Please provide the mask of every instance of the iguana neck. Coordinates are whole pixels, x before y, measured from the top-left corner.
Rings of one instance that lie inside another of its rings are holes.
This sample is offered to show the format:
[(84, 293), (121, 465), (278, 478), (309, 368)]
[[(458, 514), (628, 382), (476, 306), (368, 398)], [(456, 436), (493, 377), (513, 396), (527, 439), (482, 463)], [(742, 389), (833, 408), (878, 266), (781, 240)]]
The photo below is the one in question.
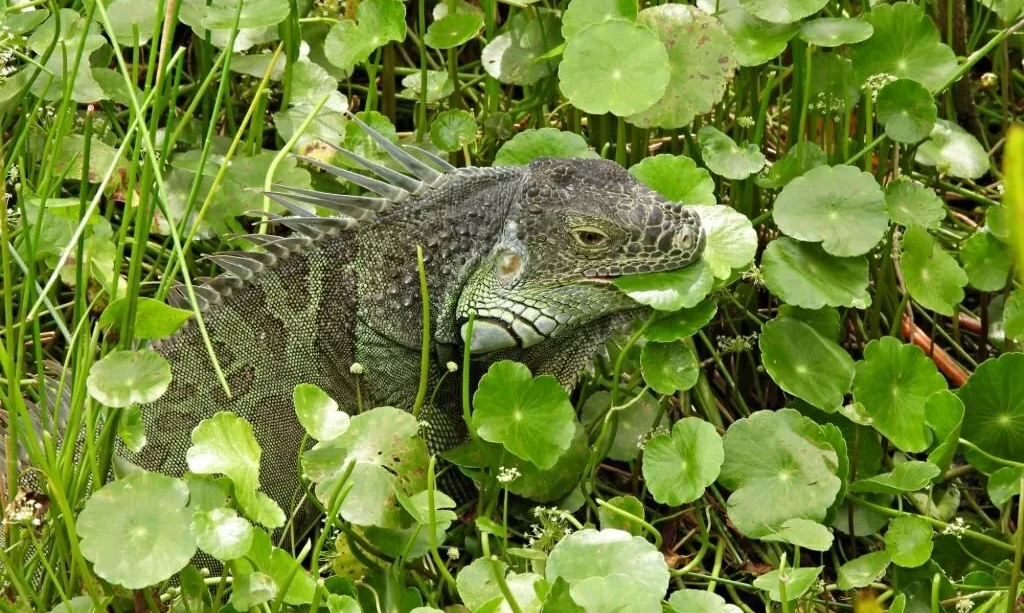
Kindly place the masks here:
[(422, 333), (422, 321), (419, 276), (417, 265), (417, 246), (422, 247), (430, 302), (432, 335), (434, 341), (431, 379), (436, 380), (446, 366), (436, 358), (438, 346), (451, 346), (459, 342), (455, 314), (459, 294), (468, 277), (494, 245), (520, 189), (523, 167), (461, 169), (454, 172), (446, 184), (429, 192), (414, 202), (401, 205), (358, 233), (356, 266), (357, 282), (357, 359), (364, 368), (366, 381), (375, 403), (410, 408), (418, 390)]

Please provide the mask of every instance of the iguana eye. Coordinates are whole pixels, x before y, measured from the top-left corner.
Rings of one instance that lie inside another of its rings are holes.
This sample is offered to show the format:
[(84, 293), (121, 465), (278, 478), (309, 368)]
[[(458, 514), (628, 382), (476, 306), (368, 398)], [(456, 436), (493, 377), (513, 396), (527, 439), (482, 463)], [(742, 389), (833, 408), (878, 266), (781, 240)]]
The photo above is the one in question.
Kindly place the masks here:
[(595, 228), (581, 228), (573, 231), (573, 236), (583, 247), (596, 247), (601, 245), (608, 240), (608, 236), (601, 231)]

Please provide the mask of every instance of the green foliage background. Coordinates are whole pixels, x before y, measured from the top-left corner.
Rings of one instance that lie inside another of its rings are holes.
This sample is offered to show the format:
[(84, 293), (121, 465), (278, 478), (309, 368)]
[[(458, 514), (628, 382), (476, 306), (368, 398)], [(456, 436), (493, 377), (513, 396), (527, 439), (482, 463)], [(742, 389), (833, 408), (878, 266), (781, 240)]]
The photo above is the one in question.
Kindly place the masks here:
[[(1013, 249), (1024, 249), (1024, 141), (1010, 129), (1021, 107), (1021, 3), (1017, 0), (882, 2), (839, 0), (697, 0), (695, 4), (626, 0), (16, 0), (0, 0), (0, 251), (3, 326), (0, 330), (0, 413), (5, 433), (2, 611), (432, 611), (449, 606), (480, 613), (822, 611), (1015, 611), (1024, 541), (1024, 291)], [(202, 258), (278, 206), (250, 189), (282, 185), (357, 193), (287, 154), (344, 164), (325, 143), (390, 163), (346, 113), (351, 111), (393, 141), (418, 145), (461, 165), (523, 165), (540, 156), (611, 158), (670, 199), (695, 206), (709, 235), (704, 258), (683, 271), (620, 279), (616, 286), (650, 309), (624, 337), (612, 341), (574, 394), (512, 362), (494, 365), (465, 409), (474, 439), (445, 459), (480, 483), (480, 498), (460, 506), (436, 487), (437, 458), (429, 455), (411, 407), (342, 407), (313, 385), (296, 388), (294, 409), (316, 445), (296, 462), (327, 518), (309, 539), (270, 538), (291, 517), (259, 489), (260, 448), (247, 422), (224, 412), (196, 427), (184, 480), (145, 472), (111, 457), (117, 437), (134, 450), (147, 444), (139, 415), (168, 388), (171, 369), (147, 344), (171, 334), (194, 313), (163, 304), (174, 280), (190, 284), (216, 272)], [(197, 550), (224, 563), (220, 575), (193, 565)], [(46, 381), (58, 382), (62, 401), (47, 395)], [(60, 440), (84, 441), (82, 458)]]

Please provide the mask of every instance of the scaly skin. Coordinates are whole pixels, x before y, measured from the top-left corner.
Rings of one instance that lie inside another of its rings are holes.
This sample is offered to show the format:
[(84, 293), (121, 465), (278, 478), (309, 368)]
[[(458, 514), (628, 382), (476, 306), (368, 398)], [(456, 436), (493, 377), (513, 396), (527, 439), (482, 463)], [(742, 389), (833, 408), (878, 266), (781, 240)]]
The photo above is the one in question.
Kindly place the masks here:
[[(431, 390), (446, 372), (446, 361), (461, 354), (466, 320), (472, 311), (477, 317), (471, 347), (475, 380), (497, 359), (522, 360), (536, 374), (551, 374), (570, 388), (595, 352), (638, 306), (608, 284), (616, 276), (684, 267), (701, 255), (705, 237), (695, 214), (643, 187), (617, 165), (609, 161), (541, 159), (527, 167), (454, 170), (435, 187), (357, 225), (353, 230), (333, 231), (272, 264), (245, 284), (229, 280), (236, 287), (205, 312), (206, 326), (232, 392), (230, 399), (221, 389), (195, 326), (191, 324), (157, 348), (170, 362), (174, 379), (166, 395), (142, 410), (149, 443), (140, 453), (121, 452), (143, 468), (180, 476), (186, 469), (185, 454), (193, 427), (218, 411), (233, 411), (248, 419), (262, 448), (261, 487), (288, 512), (302, 493), (296, 467), (304, 433), (293, 412), (292, 392), (297, 383), (318, 384), (348, 412), (357, 407), (353, 362), (363, 366), (361, 386), (363, 406), (388, 405), (411, 409), (419, 386), (422, 325), (416, 247), (423, 246), (432, 317)], [(433, 452), (451, 448), (465, 439), (457, 377), (449, 377), (438, 392), (435, 405), (425, 408), (426, 435)]]

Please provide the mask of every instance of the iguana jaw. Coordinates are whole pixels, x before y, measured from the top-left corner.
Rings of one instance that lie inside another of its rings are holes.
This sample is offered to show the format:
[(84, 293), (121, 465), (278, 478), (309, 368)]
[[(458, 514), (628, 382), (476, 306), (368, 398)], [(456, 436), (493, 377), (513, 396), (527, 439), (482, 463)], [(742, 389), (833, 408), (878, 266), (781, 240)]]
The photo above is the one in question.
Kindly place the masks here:
[[(504, 349), (532, 347), (548, 340), (557, 338), (572, 329), (609, 314), (636, 308), (637, 304), (610, 284), (614, 277), (582, 278), (573, 283), (539, 288), (524, 287), (517, 291), (494, 291), (493, 284), (465, 290), (458, 309), (459, 330), (462, 341), (469, 344), (470, 354), (482, 354)], [(469, 330), (468, 319), (471, 311), (474, 315), (472, 338), (467, 338)]]

